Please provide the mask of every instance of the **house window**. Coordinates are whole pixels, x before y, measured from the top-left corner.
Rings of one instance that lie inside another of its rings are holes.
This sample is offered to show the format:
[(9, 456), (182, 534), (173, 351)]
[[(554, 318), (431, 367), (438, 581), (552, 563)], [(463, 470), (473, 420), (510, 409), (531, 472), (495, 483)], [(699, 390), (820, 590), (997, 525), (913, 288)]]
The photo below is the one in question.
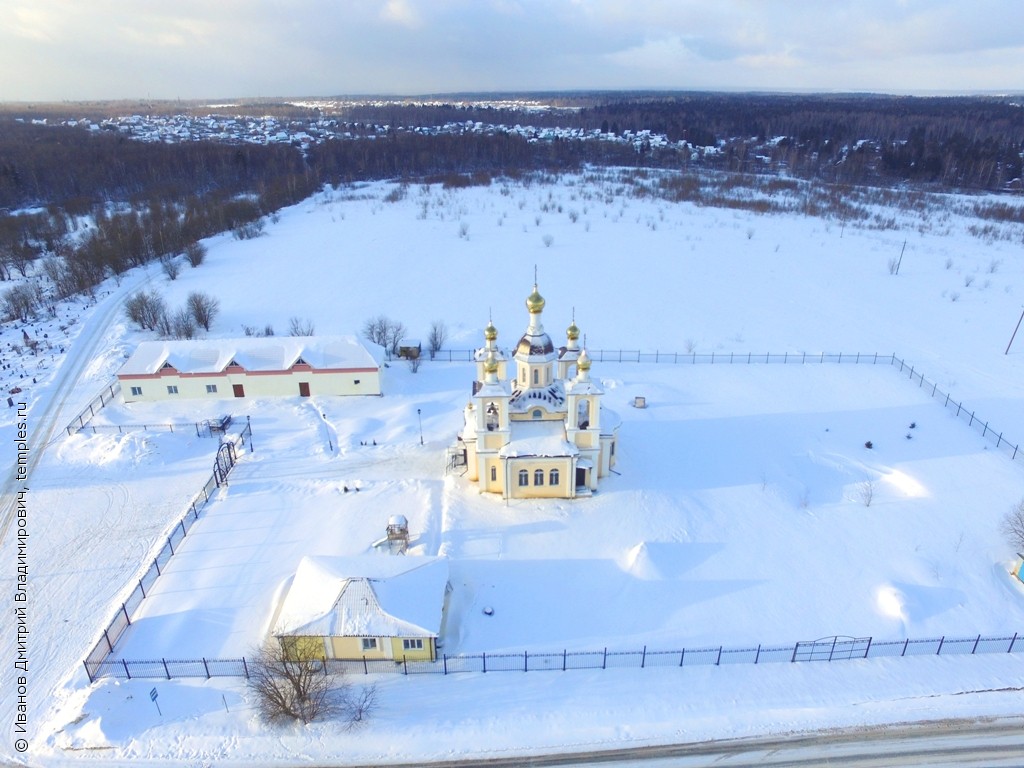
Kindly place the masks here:
[(353, 385), (359, 385), (360, 383), (360, 379), (354, 379), (353, 383), (355, 384)]
[(206, 384), (206, 390), (207, 394), (213, 394), (217, 393), (217, 384)]
[(377, 638), (362, 638), (361, 643), (363, 651), (369, 651), (377, 649)]
[(539, 486), (544, 486), (544, 470), (540, 469), (536, 469), (534, 475), (534, 485)]
[(491, 482), (496, 482), (496, 474), (497, 474), (496, 470), (496, 466), (492, 465), (490, 469), (490, 476)]
[(528, 471), (524, 469), (519, 471), (519, 486), (524, 487), (529, 485), (529, 475)]
[(418, 638), (416, 639), (403, 639), (403, 650), (423, 650), (423, 640)]
[(178, 387), (175, 385), (169, 385), (168, 384), (167, 389), (168, 394), (174, 395), (178, 394)]
[(142, 386), (131, 386), (131, 396), (141, 396), (143, 393)]
[(555, 486), (559, 485), (560, 480), (559, 471), (558, 469), (551, 469), (549, 475), (549, 485)]

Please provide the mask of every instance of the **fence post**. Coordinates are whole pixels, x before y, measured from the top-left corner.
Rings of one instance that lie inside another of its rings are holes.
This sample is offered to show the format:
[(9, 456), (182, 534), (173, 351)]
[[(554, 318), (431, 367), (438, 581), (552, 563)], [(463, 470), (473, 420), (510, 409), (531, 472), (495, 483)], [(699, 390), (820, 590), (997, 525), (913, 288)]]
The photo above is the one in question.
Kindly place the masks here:
[(972, 655), (974, 655), (976, 651), (978, 645), (980, 641), (981, 635), (979, 634), (972, 649)]
[(95, 680), (91, 672), (87, 661), (83, 661), (83, 664), (86, 670), (89, 681), (91, 685)]
[(867, 646), (865, 650), (864, 658), (868, 658), (870, 653), (871, 646), (873, 638), (869, 636)]
[(122, 658), (121, 662), (126, 674), (128, 680), (132, 680), (129, 669), (125, 659)]
[(528, 652), (524, 650), (524, 672), (528, 672)]
[(719, 666), (720, 664), (721, 657), (722, 653), (722, 647), (721, 645), (718, 651), (718, 655), (716, 661), (716, 666)]
[(210, 676), (209, 668), (207, 662), (207, 660), (203, 656), (202, 661), (206, 675), (207, 679), (210, 679), (211, 675)]
[(642, 651), (641, 668), (645, 668), (646, 650), (647, 646), (645, 644)]
[(901, 657), (905, 656), (906, 651), (909, 643), (909, 639), (908, 637), (905, 641), (904, 647), (902, 653), (901, 652)]
[(447, 665), (447, 658), (446, 654), (443, 654), (443, 674), (446, 675), (448, 674)]
[(160, 569), (158, 561), (158, 558), (154, 558), (153, 565), (156, 569), (158, 576), (162, 575)]
[(403, 671), (404, 675), (408, 676), (407, 655), (403, 654)]
[(364, 654), (362, 658), (364, 669), (364, 674), (368, 676), (368, 671), (367, 660), (365, 655)]
[[(603, 660), (602, 665), (602, 669), (606, 669), (607, 655), (607, 647), (605, 647), (604, 650)], [(1012, 642), (1011, 644), (1011, 649), (1012, 647)]]
[(566, 649), (563, 649), (563, 672), (566, 671), (567, 652)]
[(249, 677), (249, 674), (246, 660), (244, 656), (242, 658), (243, 668), (245, 675), (246, 679), (250, 678)]
[(139, 588), (142, 593), (143, 598), (147, 597), (146, 596), (146, 595), (142, 579), (139, 579), (138, 584)]
[(680, 662), (679, 666), (682, 667), (684, 666), (685, 650), (685, 648), (681, 650)]
[(486, 665), (486, 652), (482, 652), (482, 672), (485, 674), (487, 670)]
[(164, 667), (166, 676), (168, 680), (171, 680), (171, 677), (167, 663), (165, 658), (162, 658), (162, 662)]
[(940, 642), (937, 649), (936, 655), (940, 655), (944, 642), (944, 635), (940, 640)]
[(1007, 653), (1011, 653), (1013, 652), (1013, 648), (1017, 638), (1017, 633), (1015, 633), (1010, 643)]
[(167, 543), (171, 553), (171, 555), (175, 555), (174, 551), (173, 546), (170, 535), (167, 539)]
[(761, 650), (761, 645), (759, 644), (757, 649), (757, 653), (755, 657), (755, 665), (758, 664), (760, 652)]
[(122, 610), (125, 616), (128, 625), (131, 626), (130, 616), (129, 615), (127, 611), (125, 603), (122, 603)]

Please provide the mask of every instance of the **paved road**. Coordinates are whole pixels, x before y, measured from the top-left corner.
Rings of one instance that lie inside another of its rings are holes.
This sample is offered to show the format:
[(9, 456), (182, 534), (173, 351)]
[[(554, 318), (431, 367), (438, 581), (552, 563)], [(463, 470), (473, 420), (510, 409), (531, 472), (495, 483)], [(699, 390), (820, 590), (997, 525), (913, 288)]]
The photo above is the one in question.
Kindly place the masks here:
[[(656, 747), (621, 749), (585, 753), (430, 763), (431, 768), (506, 768), (555, 766), (637, 768), (808, 768), (841, 766), (845, 768), (896, 768), (903, 766), (938, 768), (960, 768), (968, 766), (995, 768), (1024, 766), (1024, 716), (1017, 718), (948, 720), (760, 738), (727, 740)], [(423, 762), (389, 768), (422, 768)], [(324, 768), (343, 768), (343, 764), (335, 764)]]

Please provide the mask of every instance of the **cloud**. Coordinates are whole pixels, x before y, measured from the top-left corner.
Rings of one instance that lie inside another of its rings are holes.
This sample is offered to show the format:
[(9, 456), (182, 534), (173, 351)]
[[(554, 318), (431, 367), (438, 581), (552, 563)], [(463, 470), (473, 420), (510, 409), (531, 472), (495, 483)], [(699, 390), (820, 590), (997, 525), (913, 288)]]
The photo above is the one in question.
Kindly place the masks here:
[(65, 99), (144, 96), (183, 97), (393, 92), (407, 94), (445, 91), (586, 88), (746, 88), (909, 91), (933, 88), (1024, 90), (1024, 58), (1019, 29), (1024, 28), (1024, 2), (1013, 0), (828, 0), (633, 0), (288, 0), (88, 0), (0, 0), (0, 99)]
[(416, 28), (421, 26), (422, 22), (419, 14), (413, 7), (409, 0), (387, 0), (379, 15), (383, 20), (401, 25), (410, 28)]

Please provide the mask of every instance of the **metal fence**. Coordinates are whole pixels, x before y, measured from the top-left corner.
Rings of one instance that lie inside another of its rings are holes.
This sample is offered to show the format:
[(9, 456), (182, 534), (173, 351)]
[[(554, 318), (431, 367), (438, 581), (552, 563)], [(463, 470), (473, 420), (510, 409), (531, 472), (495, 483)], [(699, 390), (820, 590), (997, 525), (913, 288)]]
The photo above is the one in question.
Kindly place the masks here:
[[(434, 662), (374, 659), (343, 660), (329, 659), (322, 661), (328, 671), (369, 674), (440, 674), (587, 670), (660, 667), (718, 666), (734, 664), (789, 663), (900, 657), (1024, 652), (1024, 638), (1016, 633), (1012, 636), (981, 636), (876, 641), (871, 638), (833, 637), (782, 646), (710, 647), (673, 650), (619, 650), (503, 653), (444, 656)], [(156, 678), (248, 677), (252, 660), (238, 659), (145, 660), (109, 659), (84, 663), (91, 681), (104, 677), (123, 679)]]
[[(962, 402), (953, 399), (949, 393), (939, 389), (937, 383), (928, 380), (915, 367), (893, 353), (826, 353), (714, 352), (707, 354), (692, 352), (645, 352), (638, 350), (587, 350), (593, 361), (611, 363), (643, 363), (680, 365), (715, 364), (743, 365), (762, 364), (860, 364), (892, 366), (935, 398), (943, 401), (944, 407), (953, 411), (956, 417), (964, 421), (1014, 460), (1023, 458), (1019, 443), (1011, 440)], [(438, 361), (464, 362), (475, 360), (475, 350), (441, 350), (434, 353), (431, 359)]]
[(86, 425), (95, 415), (100, 410), (115, 398), (121, 391), (120, 381), (115, 379), (112, 383), (108, 384), (66, 427), (66, 431), (69, 436)]
[(108, 657), (124, 632), (131, 624), (131, 619), (194, 524), (199, 518), (216, 489), (227, 482), (227, 478), (239, 455), (246, 450), (246, 440), (250, 453), (253, 449), (251, 423), (247, 420), (245, 427), (234, 438), (226, 438), (218, 448), (211, 476), (190, 501), (183, 515), (168, 533), (163, 544), (127, 598), (121, 605), (87, 656), (84, 663), (91, 682), (95, 679), (97, 670), (106, 669)]

